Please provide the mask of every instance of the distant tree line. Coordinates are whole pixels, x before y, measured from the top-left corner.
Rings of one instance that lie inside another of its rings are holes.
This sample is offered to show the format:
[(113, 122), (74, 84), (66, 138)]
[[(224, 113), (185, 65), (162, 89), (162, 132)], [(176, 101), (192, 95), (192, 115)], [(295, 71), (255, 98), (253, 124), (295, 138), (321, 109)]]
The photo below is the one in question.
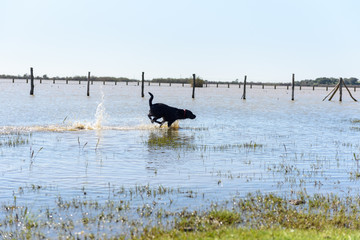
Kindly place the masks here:
[[(321, 77), (314, 80), (310, 79), (298, 81), (295, 82), (296, 85), (308, 86), (331, 85), (335, 85), (339, 82), (339, 78), (335, 78)], [(163, 83), (167, 83), (192, 84), (193, 80), (191, 76), (188, 78), (153, 78), (150, 82)], [(117, 77), (101, 76), (99, 77), (95, 76), (91, 76), (91, 80), (98, 81), (108, 81), (131, 82), (135, 82), (140, 80), (135, 79), (131, 79), (124, 77)], [(42, 76), (33, 76), (37, 79), (66, 80), (80, 80), (84, 81), (87, 80), (87, 76), (83, 76), (61, 77), (58, 76), (54, 77), (49, 77), (45, 74)], [(227, 83), (236, 84), (240, 83), (238, 79), (234, 81), (209, 81), (205, 80), (200, 77), (196, 77), (196, 86), (201, 86), (205, 83), (213, 84), (220, 83)], [(0, 79), (27, 79), (31, 78), (29, 74), (19, 75), (12, 75), (0, 74)], [(359, 79), (353, 77), (349, 78), (344, 78), (345, 84), (350, 85), (360, 85)], [(249, 84), (263, 84), (268, 85), (272, 83), (253, 82), (249, 82)], [(290, 83), (275, 83), (278, 85), (287, 85)]]
[[(172, 83), (187, 84), (191, 84), (192, 87), (193, 82), (193, 78), (191, 77), (189, 78), (155, 78), (151, 80), (151, 82), (162, 83)], [(198, 87), (202, 87), (205, 82), (206, 81), (199, 77), (196, 77), (195, 82), (195, 86)]]
[[(70, 80), (68, 81), (75, 80), (80, 80), (84, 81), (87, 80), (87, 76), (82, 76), (62, 77), (58, 77), (60, 76), (52, 77), (48, 77), (46, 74), (42, 76), (34, 76), (35, 79), (42, 79), (47, 80), (45, 79), (54, 80)], [(99, 77), (95, 76), (91, 76), (91, 80), (98, 81), (115, 81), (132, 82), (139, 81), (135, 79), (131, 79), (123, 77), (113, 77), (103, 76)], [(10, 75), (0, 74), (0, 79), (30, 79), (30, 75), (29, 74), (19, 75)]]
[[(314, 80), (308, 80), (296, 81), (296, 84), (305, 85), (315, 86), (322, 85), (335, 85), (339, 82), (339, 78), (334, 78), (320, 77), (322, 78), (317, 78)], [(360, 83), (359, 83), (357, 78), (352, 77), (350, 78), (345, 78), (343, 79), (346, 85), (359, 85)]]

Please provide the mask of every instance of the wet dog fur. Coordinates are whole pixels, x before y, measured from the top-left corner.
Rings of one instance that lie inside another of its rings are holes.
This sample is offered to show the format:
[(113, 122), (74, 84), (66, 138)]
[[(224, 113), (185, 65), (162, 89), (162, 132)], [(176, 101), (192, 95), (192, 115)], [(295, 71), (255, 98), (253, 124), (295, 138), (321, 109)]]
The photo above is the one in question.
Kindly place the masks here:
[[(167, 105), (162, 103), (157, 103), (153, 104), (152, 101), (154, 97), (149, 91), (150, 98), (149, 101), (150, 110), (148, 116), (152, 123), (156, 122), (156, 123), (160, 124), (160, 128), (165, 122), (167, 122), (169, 128), (175, 120), (185, 119), (194, 119), (197, 117), (190, 110), (186, 109), (180, 109), (173, 107)], [(163, 119), (160, 123), (159, 119), (161, 118)]]

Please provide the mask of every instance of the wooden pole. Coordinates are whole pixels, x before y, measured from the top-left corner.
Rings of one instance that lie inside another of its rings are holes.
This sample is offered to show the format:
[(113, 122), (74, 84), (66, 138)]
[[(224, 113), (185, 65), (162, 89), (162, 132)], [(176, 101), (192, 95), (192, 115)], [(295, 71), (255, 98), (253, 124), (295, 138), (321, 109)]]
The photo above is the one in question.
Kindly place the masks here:
[(294, 101), (294, 97), (295, 83), (295, 74), (292, 74), (292, 96), (291, 100)]
[(33, 69), (31, 66), (30, 70), (31, 84), (30, 95), (34, 95), (34, 78), (33, 73)]
[(192, 98), (195, 98), (195, 82), (196, 76), (197, 75), (193, 74), (193, 85)]
[(340, 84), (339, 82), (333, 90), (334, 90), (334, 91), (329, 99), (330, 102), (339, 88)]
[(342, 90), (343, 80), (344, 79), (340, 78), (339, 87), (339, 93), (340, 95), (339, 100), (341, 103), (342, 99)]
[(141, 96), (144, 97), (144, 72), (142, 72), (142, 79), (141, 92)]
[(53, 84), (55, 84), (55, 79), (53, 79)]
[(87, 87), (87, 96), (90, 96), (90, 72), (88, 72)]
[(247, 77), (245, 74), (244, 81), (244, 85), (242, 99), (246, 100), (246, 85)]
[(12, 82), (13, 84), (15, 82), (13, 77)]
[(357, 101), (352, 95), (350, 91), (346, 85), (345, 82), (343, 82), (344, 86), (348, 92), (351, 98), (355, 101)]
[[(330, 92), (323, 100), (323, 101), (330, 95), (335, 91), (336, 92), (338, 88), (339, 82)], [(329, 102), (331, 99), (335, 93), (330, 97)]]

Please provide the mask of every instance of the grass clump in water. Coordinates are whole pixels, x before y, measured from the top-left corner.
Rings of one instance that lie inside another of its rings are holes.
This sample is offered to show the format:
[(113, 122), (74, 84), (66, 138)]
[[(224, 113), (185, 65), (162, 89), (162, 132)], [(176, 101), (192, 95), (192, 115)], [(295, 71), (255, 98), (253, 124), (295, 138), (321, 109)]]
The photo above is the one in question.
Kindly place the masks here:
[(16, 133), (13, 133), (5, 135), (0, 135), (0, 147), (2, 146), (15, 147), (23, 145), (29, 144), (29, 139), (31, 136), (31, 134), (25, 135), (26, 134)]

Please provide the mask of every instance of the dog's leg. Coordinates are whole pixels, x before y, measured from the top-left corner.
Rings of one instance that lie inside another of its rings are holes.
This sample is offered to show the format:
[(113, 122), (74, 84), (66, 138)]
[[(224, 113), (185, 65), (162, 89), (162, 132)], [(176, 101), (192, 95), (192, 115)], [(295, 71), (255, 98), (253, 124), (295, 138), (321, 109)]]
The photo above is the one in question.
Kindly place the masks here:
[(170, 121), (168, 121), (168, 126), (170, 129), (170, 127), (174, 121), (172, 120)]
[(162, 123), (157, 120), (160, 118), (155, 118), (155, 116), (152, 120), (152, 124), (153, 123), (155, 122), (160, 124)]
[(160, 127), (167, 121), (165, 120), (164, 120), (160, 123)]
[(151, 118), (152, 116), (150, 112), (148, 115), (148, 117), (151, 121), (153, 124), (153, 119)]

